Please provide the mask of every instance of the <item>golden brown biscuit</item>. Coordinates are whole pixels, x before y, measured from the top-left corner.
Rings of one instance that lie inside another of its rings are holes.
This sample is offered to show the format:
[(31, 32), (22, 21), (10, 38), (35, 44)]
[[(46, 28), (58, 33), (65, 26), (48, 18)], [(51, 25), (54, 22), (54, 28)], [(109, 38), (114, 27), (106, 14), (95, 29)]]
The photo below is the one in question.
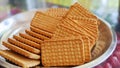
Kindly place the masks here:
[(73, 29), (61, 24), (62, 25), (59, 25), (57, 30), (56, 30), (55, 34), (52, 39), (57, 39), (67, 37), (80, 36), (82, 39), (84, 44), (85, 50), (84, 48), (85, 52), (85, 62), (87, 62), (91, 60), (91, 52), (90, 43), (90, 39), (84, 34), (74, 30), (75, 29)]
[(91, 58), (91, 53), (90, 42), (89, 38), (86, 36), (84, 35), (80, 37), (82, 38), (84, 45), (84, 52), (85, 58), (85, 62), (89, 62), (90, 61), (92, 57)]
[(21, 48), (31, 52), (36, 54), (40, 54), (40, 50), (30, 46), (16, 40), (9, 38), (8, 37), (8, 42)]
[(30, 40), (39, 44), (41, 44), (43, 41), (34, 37), (32, 37), (32, 36), (27, 34), (19, 33), (20, 36), (26, 39)]
[[(53, 38), (57, 36), (59, 37), (72, 36), (84, 36), (86, 34), (82, 31), (81, 30), (77, 25), (77, 24), (73, 22), (75, 21), (65, 19), (63, 22), (58, 25), (55, 33), (53, 37)], [(66, 34), (67, 34), (67, 35), (66, 36)], [(93, 37), (92, 38), (93, 40)]]
[(73, 37), (69, 38), (55, 39), (53, 39), (49, 40), (42, 44), (41, 50), (41, 54), (42, 64), (45, 66), (68, 66), (72, 65), (72, 66), (76, 65), (80, 65), (84, 63), (84, 44), (81, 38), (82, 37), (72, 38)]
[(0, 50), (0, 55), (5, 58), (14, 63), (24, 68), (32, 67), (40, 64), (40, 60), (35, 60), (27, 58), (14, 52), (9, 50)]
[(27, 39), (23, 38), (19, 36), (14, 35), (13, 38), (21, 42), (31, 46), (39, 49), (41, 48), (41, 44), (38, 44), (34, 42)]
[(47, 32), (37, 28), (32, 26), (30, 26), (31, 31), (35, 32), (48, 37), (51, 38), (52, 37), (52, 33)]
[[(75, 21), (78, 25), (85, 26), (83, 27), (89, 30), (92, 32), (97, 32), (98, 30), (97, 20), (96, 19), (84, 18), (80, 18), (78, 19), (73, 19), (73, 21)], [(92, 30), (92, 29), (96, 29), (97, 30)]]
[[(63, 22), (62, 23), (70, 28), (72, 28), (82, 34), (86, 34), (84, 35), (88, 36), (88, 37), (90, 40), (91, 45), (90, 43), (91, 47), (91, 50), (92, 48), (95, 44), (95, 43), (98, 38), (98, 27), (97, 23), (95, 19), (81, 18), (77, 19), (79, 20), (75, 19), (76, 20), (69, 18), (65, 18)], [(90, 23), (92, 24), (89, 24)]]
[(54, 17), (58, 19), (62, 19), (64, 17), (68, 10), (65, 8), (52, 8), (48, 9), (45, 13), (46, 14)]
[[(83, 7), (78, 3), (76, 3), (72, 5), (69, 10), (67, 14), (65, 14), (69, 16), (72, 10), (73, 12), (73, 14), (77, 14), (75, 15), (82, 17), (94, 18), (98, 18), (94, 15), (88, 10)], [(78, 14), (80, 15), (77, 15)], [(74, 15), (73, 15), (73, 16), (74, 16)]]
[[(74, 20), (74, 24), (75, 22), (78, 26), (80, 31), (81, 29), (91, 40), (91, 47), (90, 45), (91, 49), (92, 49), (98, 39), (99, 31), (98, 30), (98, 26), (96, 22), (96, 20), (90, 19), (81, 19), (77, 20)], [(84, 25), (84, 23), (85, 23), (85, 24)], [(87, 24), (89, 25), (86, 25)], [(93, 38), (94, 38), (94, 39), (93, 40)]]
[(96, 19), (99, 26), (100, 23), (97, 17), (92, 13), (88, 10), (83, 7), (78, 3), (76, 3), (72, 5), (69, 10), (65, 17), (71, 18), (72, 16), (72, 18), (76, 17), (80, 17), (89, 18)]
[(41, 12), (36, 12), (36, 13), (32, 20), (31, 25), (32, 26), (33, 26), (42, 30), (52, 33), (54, 33), (55, 30), (58, 23), (60, 23), (60, 20), (48, 15)]
[(34, 32), (29, 30), (25, 30), (26, 33), (34, 37), (44, 41), (45, 40), (51, 39), (45, 36)]
[(82, 34), (78, 34), (80, 33), (76, 31), (71, 28), (69, 28), (66, 26), (62, 24), (60, 24), (57, 28), (55, 32), (55, 33), (52, 38), (57, 38), (64, 37), (68, 37), (81, 35)]
[(3, 42), (3, 45), (8, 48), (11, 49), (11, 50), (16, 52), (26, 57), (33, 59), (40, 59), (40, 55), (35, 54), (21, 48), (9, 43), (5, 42)]

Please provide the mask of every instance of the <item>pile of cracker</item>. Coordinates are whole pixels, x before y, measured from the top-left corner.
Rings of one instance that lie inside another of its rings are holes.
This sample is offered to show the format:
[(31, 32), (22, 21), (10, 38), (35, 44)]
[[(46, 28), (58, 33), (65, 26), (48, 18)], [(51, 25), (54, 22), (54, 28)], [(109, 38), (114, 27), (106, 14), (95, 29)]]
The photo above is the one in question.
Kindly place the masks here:
[(25, 33), (19, 33), (19, 35), (13, 35), (13, 38), (8, 38), (8, 40), (7, 41), (3, 41), (3, 45), (9, 49), (10, 50), (0, 50), (0, 55), (12, 62), (20, 66), (25, 67), (33, 67), (38, 65), (45, 66), (65, 66), (76, 66), (81, 65), (85, 63), (90, 62), (92, 58), (91, 55), (91, 51), (94, 46), (95, 46), (96, 42), (98, 39), (99, 32), (98, 27), (100, 23), (96, 16), (83, 7), (78, 3), (74, 3), (69, 9), (63, 8), (51, 8), (47, 10), (44, 12), (37, 11), (32, 20), (29, 29), (25, 29)]

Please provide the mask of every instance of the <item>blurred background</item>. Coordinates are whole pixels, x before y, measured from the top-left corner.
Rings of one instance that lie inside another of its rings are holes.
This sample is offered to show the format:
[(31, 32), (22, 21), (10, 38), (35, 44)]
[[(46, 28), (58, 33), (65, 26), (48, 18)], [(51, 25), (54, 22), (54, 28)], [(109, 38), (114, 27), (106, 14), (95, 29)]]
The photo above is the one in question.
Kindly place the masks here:
[[(110, 24), (113, 28), (114, 30), (115, 28), (118, 38), (118, 45), (120, 45), (120, 40), (119, 42), (120, 38), (120, 13), (119, 15), (120, 11), (120, 1), (118, 0), (0, 0), (0, 22), (1, 22), (7, 18), (17, 14), (23, 12), (31, 10), (40, 9), (51, 8), (55, 8), (60, 7), (69, 8), (74, 2), (78, 2), (86, 8), (88, 9), (95, 14), (101, 18), (102, 18), (110, 23)], [(116, 48), (115, 55), (114, 54), (103, 63), (97, 66), (96, 68), (120, 68), (120, 46), (116, 46), (118, 47), (118, 51)], [(5, 29), (7, 25), (10, 25), (10, 23), (0, 23), (0, 32), (2, 32), (4, 28)], [(116, 53), (117, 51), (117, 55)], [(111, 62), (113, 63), (110, 63)]]
[(68, 0), (70, 1), (66, 0), (0, 0), (0, 21), (4, 20), (6, 18), (16, 14), (22, 12), (35, 9), (45, 8), (49, 8), (53, 7), (51, 8), (62, 7), (69, 8), (69, 6), (75, 2), (78, 2), (85, 7), (97, 15), (101, 17), (107, 21), (114, 27), (118, 22), (118, 16), (119, 4), (119, 0)]

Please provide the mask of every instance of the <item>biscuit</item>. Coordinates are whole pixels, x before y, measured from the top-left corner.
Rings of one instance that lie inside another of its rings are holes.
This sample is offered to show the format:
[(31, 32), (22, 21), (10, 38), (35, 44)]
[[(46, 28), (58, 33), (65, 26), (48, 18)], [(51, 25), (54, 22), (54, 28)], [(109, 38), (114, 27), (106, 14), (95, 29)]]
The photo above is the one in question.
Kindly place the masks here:
[(66, 26), (62, 24), (61, 23), (58, 27), (57, 25), (57, 28), (55, 32), (55, 33), (52, 38), (65, 37), (75, 36), (82, 35), (81, 33), (80, 35), (80, 33), (76, 31), (71, 28), (69, 28)]
[[(78, 25), (78, 27), (81, 27), (79, 29), (81, 29), (83, 32), (85, 32), (86, 35), (90, 37), (91, 35), (94, 39), (92, 39), (93, 43), (91, 44), (91, 49), (92, 49), (92, 47), (95, 45), (96, 41), (98, 39), (99, 32), (98, 32), (98, 25), (97, 25), (96, 20), (79, 19), (79, 20), (74, 20), (74, 23), (76, 23)], [(90, 23), (90, 25), (85, 25), (84, 23), (86, 23), (89, 24)], [(92, 27), (88, 27), (92, 25)], [(83, 23), (83, 22), (85, 22)], [(90, 21), (91, 21), (91, 22)], [(93, 24), (93, 25), (92, 24)]]
[(82, 30), (78, 29), (80, 28), (79, 25), (80, 24), (84, 23), (85, 22), (80, 22), (82, 23), (78, 22), (76, 23), (74, 20), (74, 19), (65, 18), (63, 22), (61, 23), (65, 25), (63, 26), (67, 26), (69, 29), (73, 29), (73, 30), (78, 32), (80, 34), (85, 34)]
[(0, 50), (0, 55), (5, 58), (14, 63), (24, 68), (32, 67), (36, 66), (40, 64), (40, 60), (35, 60), (27, 58), (14, 52), (9, 50)]
[[(81, 36), (85, 36), (84, 35), (88, 36), (88, 37), (90, 40), (90, 45), (93, 45), (94, 43), (93, 39), (94, 41), (94, 37), (93, 37), (85, 32), (84, 30), (79, 27), (78, 26), (75, 22), (74, 24), (74, 21), (70, 19), (66, 19), (68, 18), (64, 19), (64, 20), (60, 25), (66, 26), (67, 28), (71, 29), (68, 34), (74, 33), (74, 36), (79, 36), (77, 35)], [(61, 33), (57, 32), (57, 31), (56, 29), (56, 33), (58, 33), (59, 36), (59, 34), (63, 35), (65, 34)], [(60, 32), (64, 32), (63, 31), (66, 33), (68, 31), (64, 31), (66, 29), (64, 29)], [(61, 27), (60, 26), (60, 28), (61, 28)], [(72, 35), (71, 34), (71, 36), (72, 36)], [(91, 46), (91, 48), (92, 48), (92, 47)]]
[(45, 36), (34, 32), (29, 30), (25, 30), (26, 33), (34, 37), (44, 41), (45, 40), (51, 39)]
[(11, 44), (7, 42), (3, 42), (2, 44), (6, 47), (12, 50), (13, 51), (18, 53), (26, 57), (33, 59), (40, 59), (40, 55), (35, 54), (21, 48), (15, 45)]
[[(98, 31), (98, 26), (96, 22), (96, 20), (91, 19), (87, 19), (83, 18), (85, 19), (73, 20), (75, 24), (76, 23), (79, 27), (80, 25), (82, 29), (83, 28), (91, 32), (90, 34), (94, 37), (95, 36), (97, 36), (92, 34), (96, 34)], [(98, 35), (98, 34), (97, 33), (97, 35)]]
[(89, 38), (87, 36), (83, 35), (81, 38), (82, 38), (84, 45), (84, 52), (85, 58), (85, 62), (89, 62), (92, 58), (91, 57), (91, 53), (90, 42)]
[(72, 18), (77, 17), (91, 18), (98, 20), (97, 22), (99, 26), (99, 23), (100, 25), (99, 19), (92, 13), (88, 10), (83, 7), (78, 3), (76, 3), (72, 5), (69, 10), (65, 17), (69, 17), (67, 18), (74, 17)]
[(52, 39), (57, 39), (67, 37), (80, 36), (82, 39), (83, 40), (85, 49), (84, 48), (85, 52), (85, 62), (87, 62), (91, 60), (91, 51), (90, 44), (90, 40), (85, 34), (81, 34), (78, 32), (74, 30), (69, 28), (66, 26), (61, 24), (61, 26), (60, 24), (58, 28), (55, 33), (55, 34)]
[(8, 42), (21, 48), (31, 52), (36, 54), (40, 54), (40, 50), (30, 46), (16, 40), (9, 38), (8, 37)]
[(32, 37), (32, 36), (27, 34), (19, 33), (19, 37), (20, 36), (26, 39), (30, 40), (39, 44), (41, 44), (43, 41), (34, 37)]
[(54, 33), (55, 30), (58, 23), (60, 23), (60, 20), (48, 15), (41, 12), (36, 12), (35, 16), (34, 16), (30, 25), (45, 31), (52, 33)]
[(52, 8), (48, 9), (45, 13), (45, 14), (52, 16), (56, 18), (61, 19), (64, 17), (68, 10), (65, 8)]
[(52, 37), (52, 33), (47, 32), (37, 28), (32, 26), (30, 26), (31, 31), (35, 32), (48, 37), (51, 38)]
[(27, 39), (23, 38), (19, 36), (13, 35), (13, 38), (21, 42), (31, 46), (39, 49), (41, 48), (41, 44), (38, 44), (34, 42)]
[(97, 31), (98, 27), (96, 19), (84, 18), (78, 18), (80, 19), (76, 19), (74, 20), (73, 18), (73, 21), (76, 21), (77, 24), (83, 26), (85, 26), (83, 27), (89, 30), (91, 30), (91, 32), (97, 32), (93, 30), (90, 29), (96, 29)]
[[(56, 30), (55, 33), (52, 38), (56, 38), (65, 37), (69, 37), (74, 35), (72, 32), (72, 35), (70, 30), (65, 28), (66, 27), (61, 27), (63, 26), (59, 25)], [(76, 35), (76, 34), (75, 33), (75, 35)]]
[[(82, 33), (89, 37), (91, 44), (90, 43), (91, 46), (91, 50), (92, 48), (95, 44), (95, 43), (98, 38), (98, 26), (96, 22), (96, 20), (92, 19), (90, 19), (86, 18), (88, 19), (84, 18), (80, 18), (77, 20), (76, 20), (69, 18), (65, 18), (63, 22), (62, 23), (68, 26), (70, 27), (68, 28), (74, 28), (74, 30), (76, 30), (80, 33)], [(89, 24), (90, 23), (92, 24)]]
[[(77, 14), (80, 14), (78, 16), (82, 17), (80, 16), (84, 17), (93, 18), (98, 18), (94, 15), (92, 14), (94, 13), (92, 13), (88, 10), (83, 7), (78, 3), (76, 3), (72, 5), (69, 10), (67, 14), (65, 15), (69, 15), (70, 11), (73, 11), (71, 10), (76, 11)], [(74, 13), (75, 13), (75, 12), (74, 11)], [(73, 14), (73, 16), (74, 16), (74, 15)]]
[(84, 44), (81, 38), (82, 37), (79, 37), (75, 38), (67, 38), (57, 39), (53, 39), (45, 41), (46, 42), (42, 44), (41, 51), (41, 57), (43, 66), (69, 66), (80, 65), (84, 63)]

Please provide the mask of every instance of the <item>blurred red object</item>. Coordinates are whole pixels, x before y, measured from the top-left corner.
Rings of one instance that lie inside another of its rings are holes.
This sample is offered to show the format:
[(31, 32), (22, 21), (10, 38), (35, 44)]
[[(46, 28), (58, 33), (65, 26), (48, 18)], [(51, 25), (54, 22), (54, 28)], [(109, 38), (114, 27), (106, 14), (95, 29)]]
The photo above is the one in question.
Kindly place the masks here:
[(94, 68), (103, 68), (103, 66), (101, 65), (99, 65)]
[(120, 63), (118, 58), (117, 57), (112, 55), (112, 56), (109, 57), (107, 61), (107, 63), (110, 63), (113, 68), (117, 68), (120, 67)]
[(117, 41), (118, 39), (117, 44), (120, 45), (120, 32), (117, 32)]
[(113, 53), (106, 61), (95, 67), (93, 68), (120, 68), (120, 32), (116, 32), (117, 36), (117, 46), (114, 52)]
[(107, 62), (106, 62), (103, 67), (104, 68), (112, 68), (111, 64)]
[(12, 8), (10, 12), (11, 12), (11, 15), (14, 15), (21, 12), (21, 9), (14, 7), (16, 8)]

